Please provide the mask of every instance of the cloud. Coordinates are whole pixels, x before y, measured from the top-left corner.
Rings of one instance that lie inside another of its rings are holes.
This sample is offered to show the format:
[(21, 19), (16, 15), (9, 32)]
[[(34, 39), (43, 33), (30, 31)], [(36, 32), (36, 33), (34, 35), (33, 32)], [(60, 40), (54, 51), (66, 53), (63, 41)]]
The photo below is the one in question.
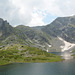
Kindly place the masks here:
[[(39, 10), (34, 9), (34, 12), (32, 14), (32, 18), (31, 22), (26, 25), (33, 26), (37, 25), (35, 26), (41, 26), (45, 24), (43, 21), (44, 17), (46, 16), (45, 12), (43, 12)], [(36, 10), (36, 11), (35, 12), (35, 10)]]
[(39, 25), (39, 26), (47, 24), (44, 22), (45, 16), (46, 18), (46, 20), (48, 15), (47, 14), (49, 13), (51, 17), (51, 19), (54, 19), (54, 16), (67, 16), (74, 15), (75, 13), (75, 0), (0, 0), (0, 17), (9, 21), (11, 25), (15, 26), (20, 24), (32, 26), (36, 26)]

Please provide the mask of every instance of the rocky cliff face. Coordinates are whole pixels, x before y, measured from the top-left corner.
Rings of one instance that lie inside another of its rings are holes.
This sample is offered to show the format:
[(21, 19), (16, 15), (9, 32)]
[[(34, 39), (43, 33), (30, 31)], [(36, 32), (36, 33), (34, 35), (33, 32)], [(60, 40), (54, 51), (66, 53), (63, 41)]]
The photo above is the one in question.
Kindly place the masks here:
[(3, 40), (7, 37), (13, 34), (14, 33), (14, 29), (11, 25), (10, 26), (8, 22), (3, 20), (4, 19), (0, 19), (0, 40)]
[(59, 36), (66, 40), (67, 41), (73, 43), (75, 43), (75, 16), (71, 16), (69, 17), (60, 17), (56, 19), (50, 24), (44, 27), (42, 30), (43, 31), (48, 34), (50, 35), (53, 34), (51, 35), (56, 37)]

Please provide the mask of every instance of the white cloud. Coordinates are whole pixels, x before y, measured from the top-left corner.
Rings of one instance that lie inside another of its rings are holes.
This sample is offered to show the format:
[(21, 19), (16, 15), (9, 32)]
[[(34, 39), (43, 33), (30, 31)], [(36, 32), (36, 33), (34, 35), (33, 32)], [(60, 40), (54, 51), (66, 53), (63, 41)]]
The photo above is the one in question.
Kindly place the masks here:
[(40, 25), (45, 25), (44, 21), (43, 20), (47, 14), (48, 13), (44, 13), (47, 12), (54, 16), (54, 15), (57, 16), (64, 16), (75, 15), (75, 0), (5, 0), (7, 1), (3, 0), (0, 0), (0, 17), (4, 19), (7, 19), (10, 23), (12, 25), (16, 25), (20, 24), (33, 26)]
[[(44, 24), (43, 20), (46, 15), (45, 13), (39, 10), (34, 9), (34, 12), (32, 12), (32, 18), (31, 22), (26, 25), (33, 26), (37, 26), (35, 25), (40, 26), (44, 25)], [(35, 12), (35, 10), (36, 10), (36, 11)]]

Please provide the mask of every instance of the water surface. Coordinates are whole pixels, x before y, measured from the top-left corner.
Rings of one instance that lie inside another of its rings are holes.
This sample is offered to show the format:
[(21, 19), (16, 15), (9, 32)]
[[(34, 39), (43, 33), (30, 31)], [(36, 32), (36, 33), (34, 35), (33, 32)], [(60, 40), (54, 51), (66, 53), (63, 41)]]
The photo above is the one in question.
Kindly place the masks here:
[[(61, 62), (45, 63), (16, 63), (3, 66), (0, 66), (0, 75), (75, 75), (75, 60), (74, 59), (71, 59)], [(63, 54), (64, 56), (64, 53), (54, 52), (54, 54), (61, 55)], [(69, 53), (71, 52), (67, 52), (65, 53)]]
[(0, 66), (0, 75), (75, 75), (75, 61), (73, 60), (71, 61), (67, 61), (65, 62), (66, 61), (62, 62), (46, 63), (26, 63), (18, 64), (20, 63), (6, 65), (4, 66)]

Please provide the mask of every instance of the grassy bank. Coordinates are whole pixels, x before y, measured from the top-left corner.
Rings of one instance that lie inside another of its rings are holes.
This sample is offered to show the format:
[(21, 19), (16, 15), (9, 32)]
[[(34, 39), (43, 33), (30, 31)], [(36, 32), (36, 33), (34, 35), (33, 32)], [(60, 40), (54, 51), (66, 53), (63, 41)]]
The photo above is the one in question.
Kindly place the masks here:
[(75, 59), (75, 47), (73, 51), (72, 50), (73, 55), (72, 55)]
[(45, 52), (47, 51), (40, 50), (39, 48), (31, 47), (22, 45), (18, 45), (16, 44), (14, 45), (10, 45), (5, 47), (1, 47), (0, 50), (0, 65), (5, 65), (6, 64), (20, 62), (18, 63), (22, 62), (20, 63), (24, 62), (26, 63), (33, 62), (53, 62), (62, 61), (61, 57), (50, 53)]

